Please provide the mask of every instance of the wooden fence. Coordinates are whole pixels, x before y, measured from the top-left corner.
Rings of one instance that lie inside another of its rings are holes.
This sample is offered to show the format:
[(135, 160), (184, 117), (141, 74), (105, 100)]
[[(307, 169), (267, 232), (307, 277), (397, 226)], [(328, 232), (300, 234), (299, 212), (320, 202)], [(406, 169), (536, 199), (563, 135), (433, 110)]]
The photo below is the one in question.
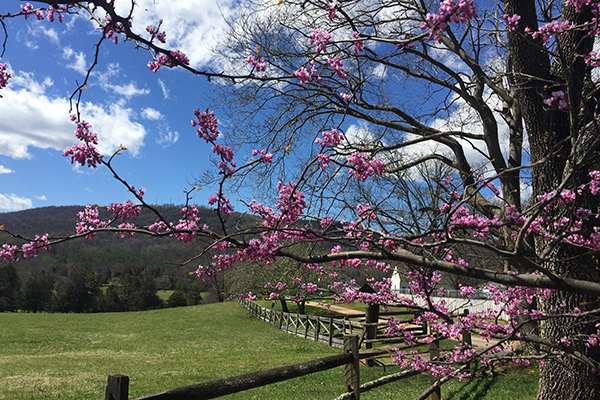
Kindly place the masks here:
[(309, 339), (325, 343), (333, 347), (339, 348), (343, 348), (344, 342), (343, 338), (345, 335), (362, 334), (364, 329), (364, 324), (355, 321), (351, 321), (346, 318), (342, 319), (312, 316), (300, 314), (276, 311), (260, 306), (254, 302), (243, 300), (242, 303), (254, 317), (276, 326), (281, 330)]
[[(384, 385), (414, 376), (421, 373), (413, 370), (392, 374), (364, 384), (360, 385), (360, 373), (359, 360), (389, 354), (390, 349), (374, 349), (359, 351), (359, 339), (357, 335), (346, 335), (344, 339), (344, 352), (340, 354), (300, 363), (276, 368), (173, 389), (163, 392), (134, 399), (138, 400), (208, 400), (266, 385), (287, 380), (317, 372), (344, 366), (344, 381), (345, 393), (333, 400), (360, 400), (360, 394)], [(129, 378), (123, 375), (110, 375), (108, 379), (105, 395), (105, 400), (128, 400)], [(440, 386), (445, 381), (432, 379), (432, 385), (425, 390), (417, 399), (424, 399), (431, 395), (432, 400), (437, 400), (441, 399)], [(437, 348), (437, 341), (431, 344), (433, 351)], [(430, 357), (434, 357), (436, 353), (431, 353)]]
[[(395, 373), (361, 385), (359, 363), (361, 359), (370, 360), (382, 357), (389, 357), (393, 347), (401, 349), (408, 347), (403, 345), (385, 346), (360, 350), (360, 346), (370, 347), (369, 344), (388, 342), (389, 338), (366, 338), (367, 332), (382, 325), (381, 323), (362, 323), (341, 319), (309, 316), (291, 313), (286, 313), (270, 310), (251, 302), (243, 302), (251, 313), (262, 320), (273, 324), (285, 331), (305, 338), (323, 342), (335, 347), (342, 347), (345, 351), (340, 354), (300, 363), (173, 389), (136, 399), (137, 400), (207, 400), (290, 379), (338, 367), (344, 366), (345, 393), (333, 400), (360, 400), (360, 394), (380, 386), (421, 374), (413, 370)], [(129, 378), (123, 375), (110, 375), (105, 393), (105, 400), (128, 400)], [(423, 400), (430, 396), (432, 400), (441, 400), (441, 386), (447, 379), (436, 379), (432, 377), (430, 386), (415, 399)], [(434, 360), (440, 358), (439, 340), (429, 344), (429, 359)], [(412, 326), (411, 330), (419, 332), (414, 338), (426, 337), (427, 326)], [(468, 331), (463, 338), (463, 342), (470, 342)]]
[[(392, 315), (414, 315), (412, 311), (408, 311), (380, 314), (378, 312), (370, 314), (375, 317), (365, 318), (363, 322), (349, 320), (348, 317), (342, 319), (336, 318), (311, 316), (303, 314), (289, 313), (277, 311), (260, 306), (253, 302), (242, 299), (241, 304), (245, 306), (254, 317), (276, 326), (281, 330), (309, 339), (325, 343), (335, 348), (343, 348), (343, 336), (359, 334), (359, 346), (367, 348), (371, 348), (373, 344), (404, 342), (404, 337), (387, 338), (383, 333), (387, 326), (385, 322), (379, 322), (379, 317), (384, 317)], [(427, 324), (421, 325), (408, 325), (404, 330), (412, 332), (417, 339), (427, 336)]]

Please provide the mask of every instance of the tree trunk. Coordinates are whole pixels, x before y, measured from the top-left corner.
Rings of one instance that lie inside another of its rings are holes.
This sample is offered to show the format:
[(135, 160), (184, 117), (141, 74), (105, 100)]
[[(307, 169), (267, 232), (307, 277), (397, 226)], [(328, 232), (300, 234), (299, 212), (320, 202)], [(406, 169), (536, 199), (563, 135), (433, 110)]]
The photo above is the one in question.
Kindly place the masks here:
[[(558, 39), (557, 53), (561, 56), (551, 60), (540, 39), (534, 40), (525, 33), (525, 28), (538, 31), (538, 24), (535, 0), (510, 0), (504, 4), (506, 15), (519, 14), (521, 18), (518, 29), (509, 34), (508, 49), (516, 84), (517, 100), (521, 108), (531, 148), (533, 196), (552, 191), (565, 179), (569, 179), (569, 187), (575, 188), (589, 180), (589, 168), (569, 157), (577, 142), (579, 132), (582, 128), (581, 121), (570, 120), (568, 112), (546, 106), (542, 101), (550, 97), (552, 91), (562, 90), (569, 94), (569, 106), (577, 109), (581, 103), (581, 89), (590, 71), (583, 66), (581, 57), (574, 57), (575, 53), (584, 54), (581, 44), (586, 44), (585, 31), (575, 33), (571, 37)], [(544, 361), (541, 368), (537, 400), (595, 399), (600, 398), (600, 378), (586, 365), (555, 351), (555, 355)], [(580, 334), (594, 333), (595, 325), (591, 320), (585, 321), (566, 317), (561, 319), (550, 319), (539, 323), (540, 337), (554, 344), (558, 344), (567, 339), (572, 344), (563, 348), (565, 352), (576, 350), (593, 359), (600, 360), (598, 348), (587, 348)], [(559, 276), (592, 280), (598, 280), (597, 266), (591, 256), (566, 245), (560, 245), (539, 262), (548, 270)], [(574, 293), (557, 292), (547, 301), (537, 301), (541, 309), (550, 313), (556, 307), (565, 312), (572, 312), (575, 307), (583, 310), (594, 300)], [(575, 16), (573, 7), (563, 9), (562, 19), (580, 23), (588, 17), (585, 12)], [(548, 242), (538, 239), (534, 245), (538, 258), (547, 250)], [(591, 206), (591, 199), (583, 199), (582, 207)], [(569, 210), (551, 210), (554, 216), (562, 211), (566, 217)], [(541, 346), (540, 350), (550, 350)]]
[(286, 300), (282, 299), (280, 299), (280, 300), (282, 307), (282, 311), (288, 313), (289, 313), (289, 310), (287, 306)]

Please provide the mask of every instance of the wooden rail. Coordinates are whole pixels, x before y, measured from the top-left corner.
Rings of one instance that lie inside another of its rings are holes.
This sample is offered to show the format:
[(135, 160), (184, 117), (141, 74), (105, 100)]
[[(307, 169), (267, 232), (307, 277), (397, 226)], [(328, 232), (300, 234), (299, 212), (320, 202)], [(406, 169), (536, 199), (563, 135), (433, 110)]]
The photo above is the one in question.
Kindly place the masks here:
[[(344, 337), (344, 353), (295, 364), (202, 383), (173, 389), (136, 399), (137, 400), (202, 400), (211, 399), (286, 380), (334, 368), (345, 365), (344, 375), (346, 391), (351, 392), (356, 400), (360, 398), (359, 357), (358, 336), (353, 335)], [(105, 395), (105, 400), (128, 400), (128, 387), (129, 377), (122, 375), (111, 375), (108, 379)]]
[(346, 318), (342, 319), (325, 317), (320, 317), (272, 310), (261, 306), (251, 301), (242, 300), (242, 304), (247, 308), (252, 315), (259, 319), (276, 326), (281, 330), (302, 337), (325, 343), (333, 347), (340, 348), (344, 348), (344, 341), (343, 337), (346, 335), (361, 334), (364, 329), (364, 324), (355, 321), (351, 321)]
[[(360, 341), (357, 333), (361, 333), (362, 340), (371, 343), (382, 342), (383, 339), (364, 339), (366, 331), (381, 324), (375, 323), (360, 323), (343, 319), (316, 317), (270, 310), (250, 302), (245, 302), (245, 306), (258, 318), (278, 326), (282, 330), (307, 338), (324, 342), (337, 348), (340, 342), (344, 352), (340, 354), (300, 363), (192, 385), (173, 389), (136, 399), (137, 400), (202, 400), (211, 399), (334, 368), (344, 365), (344, 382), (345, 393), (333, 400), (360, 400), (360, 394), (380, 386), (416, 375), (421, 372), (405, 371), (383, 377), (361, 385), (360, 376), (359, 359), (371, 360), (392, 353), (392, 345), (360, 351)], [(129, 378), (123, 375), (110, 375), (105, 393), (105, 400), (128, 400)], [(417, 398), (424, 399), (430, 395), (432, 400), (441, 399), (440, 385), (447, 380), (432, 378), (430, 386)], [(429, 356), (431, 360), (439, 359), (440, 354), (439, 341), (430, 342)], [(463, 342), (470, 343), (470, 334), (464, 333)], [(427, 326), (419, 328), (426, 334)], [(462, 368), (467, 370), (471, 367), (467, 364)]]

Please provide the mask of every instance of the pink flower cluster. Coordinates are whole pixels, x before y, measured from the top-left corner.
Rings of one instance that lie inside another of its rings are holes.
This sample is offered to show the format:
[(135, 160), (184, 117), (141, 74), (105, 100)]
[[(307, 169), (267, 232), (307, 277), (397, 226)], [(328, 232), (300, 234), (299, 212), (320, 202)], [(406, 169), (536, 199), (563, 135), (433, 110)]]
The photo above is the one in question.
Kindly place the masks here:
[(118, 33), (123, 32), (123, 23), (119, 22), (114, 23), (111, 16), (107, 14), (104, 23), (103, 21), (104, 29), (104, 34), (107, 39), (112, 39), (115, 44), (119, 43), (118, 42)]
[(231, 147), (224, 146), (219, 143), (214, 143), (212, 150), (213, 152), (221, 157), (221, 161), (218, 162), (218, 167), (226, 176), (232, 175), (235, 171), (236, 163), (233, 159), (234, 153)]
[(316, 29), (311, 33), (311, 37), (309, 40), (309, 45), (315, 45), (315, 51), (317, 55), (325, 51), (328, 43), (332, 36), (327, 31), (323, 31)]
[(38, 254), (39, 248), (43, 248), (45, 252), (51, 248), (48, 244), (48, 234), (46, 234), (41, 237), (36, 234), (35, 240), (29, 243), (23, 244), (21, 250), (25, 259), (31, 259), (35, 258)]
[(550, 107), (554, 107), (557, 106), (561, 110), (567, 110), (568, 108), (568, 101), (564, 92), (562, 91), (553, 91), (551, 97), (544, 100), (544, 103)]
[(2, 89), (6, 87), (8, 83), (8, 81), (11, 77), (11, 74), (6, 71), (7, 65), (7, 63), (2, 63), (4, 64), (0, 64), (0, 89)]
[(150, 26), (150, 25), (146, 27), (146, 31), (151, 35), (150, 41), (152, 41), (155, 37), (159, 42), (163, 43), (166, 43), (166, 34), (164, 31), (162, 32), (159, 31), (160, 25), (157, 27)]
[[(357, 40), (353, 43), (355, 55), (356, 54), (357, 54), (364, 51), (364, 41), (362, 40)], [(354, 31), (353, 36), (355, 39), (359, 39), (360, 37), (358, 32), (355, 32)]]
[[(301, 67), (299, 70), (294, 71), (294, 75), (300, 80), (300, 84), (303, 85), (305, 83), (309, 82), (311, 79), (317, 72), (312, 61), (307, 65), (309, 66), (309, 70), (306, 69), (306, 66)], [(318, 83), (322, 82), (321, 81), (321, 77), (317, 74), (315, 81)]]
[(491, 220), (479, 214), (471, 214), (468, 208), (461, 204), (452, 214), (450, 218), (450, 224), (447, 231), (450, 233), (458, 228), (466, 228), (473, 229), (473, 234), (475, 237), (488, 238), (490, 234), (490, 228), (495, 228), (499, 227), (503, 224), (495, 215)]
[(514, 32), (515, 30), (518, 26), (521, 16), (516, 14), (509, 16), (507, 14), (503, 14), (500, 18), (507, 22), (509, 29), (510, 32)]
[(328, 58), (327, 61), (328, 65), (333, 69), (333, 71), (339, 78), (344, 79), (346, 78), (347, 74), (346, 70), (343, 67), (343, 63), (341, 59), (340, 59), (338, 55), (337, 55), (333, 58)]
[[(532, 33), (532, 38), (536, 39), (541, 36), (543, 40), (544, 45), (549, 45), (551, 37), (556, 35), (563, 36), (569, 35), (570, 30), (571, 30), (576, 26), (568, 21), (559, 22), (555, 20), (544, 25), (540, 27), (538, 31)], [(531, 32), (527, 27), (524, 31)]]
[(89, 204), (88, 204), (84, 211), (78, 212), (79, 221), (76, 226), (76, 231), (77, 235), (81, 235), (85, 234), (87, 239), (92, 238), (95, 234), (92, 230), (105, 227), (109, 225), (110, 221), (101, 221), (99, 217), (99, 211), (97, 206), (95, 207)]
[(324, 147), (334, 147), (340, 144), (344, 140), (344, 136), (342, 132), (339, 132), (335, 127), (330, 131), (322, 131), (322, 138), (316, 138), (314, 142), (317, 144), (321, 144)]
[(85, 121), (76, 121), (76, 117), (72, 114), (71, 120), (76, 122), (75, 136), (81, 141), (85, 143), (75, 144), (71, 147), (67, 147), (63, 152), (63, 156), (70, 156), (71, 163), (78, 162), (83, 166), (87, 163), (88, 167), (96, 168), (98, 164), (103, 163), (103, 157), (98, 152), (95, 146), (98, 142), (97, 134), (90, 132), (91, 124)]
[(161, 66), (165, 65), (169, 67), (173, 67), (175, 65), (174, 60), (184, 65), (189, 65), (189, 60), (186, 54), (178, 50), (174, 50), (170, 52), (170, 56), (164, 53), (159, 53), (156, 57), (156, 61), (152, 61), (148, 62), (148, 66), (153, 72), (157, 72)]
[(247, 62), (252, 65), (253, 69), (260, 72), (261, 71), (265, 71), (266, 67), (266, 65), (263, 58), (262, 57), (258, 60), (252, 55), (251, 55), (247, 58)]
[(5, 262), (10, 263), (14, 263), (18, 261), (18, 259), (17, 255), (19, 248), (15, 245), (13, 245), (3, 244), (1, 249), (0, 250), (0, 258), (2, 258)]
[(266, 153), (266, 151), (261, 149), (257, 149), (259, 150), (253, 150), (252, 155), (255, 156), (259, 155), (260, 157), (260, 162), (263, 163), (272, 163), (273, 155), (272, 153)]
[(234, 210), (234, 209), (227, 197), (227, 196), (218, 191), (215, 195), (211, 195), (208, 199), (208, 204), (211, 205), (218, 204), (219, 210), (229, 217)]
[(55, 14), (58, 13), (58, 20), (62, 23), (64, 19), (64, 15), (61, 13), (67, 10), (66, 6), (62, 6), (58, 9), (51, 5), (48, 8), (45, 14), (43, 9), (34, 9), (33, 5), (29, 3), (24, 4), (26, 5), (21, 5), (21, 12), (26, 20), (32, 14), (36, 16), (37, 20), (41, 20), (46, 19), (51, 22), (54, 22)]
[(444, 32), (448, 22), (459, 23), (467, 23), (469, 20), (477, 17), (477, 13), (472, 0), (459, 0), (457, 4), (455, 4), (454, 0), (445, 0), (441, 2), (438, 13), (428, 13), (426, 16), (426, 21), (422, 22), (421, 29), (429, 29), (429, 39), (433, 38), (439, 41), (440, 40), (439, 31)]
[(369, 160), (366, 154), (362, 153), (355, 152), (348, 158), (348, 162), (354, 166), (350, 169), (349, 173), (355, 176), (359, 181), (364, 182), (373, 174), (378, 175), (382, 175), (385, 171), (386, 165), (384, 161), (379, 158), (373, 160)]
[(218, 129), (218, 121), (214, 114), (214, 112), (207, 109), (205, 112), (200, 112), (199, 109), (195, 109), (194, 113), (197, 119), (191, 121), (192, 126), (194, 127), (198, 126), (197, 133), (200, 138), (205, 139), (207, 143), (214, 142), (218, 138), (220, 133)]
[(336, 7), (336, 1), (332, 1), (332, 2), (325, 4), (324, 8), (328, 11), (328, 18), (331, 20), (329, 21), (333, 21), (338, 18)]
[(141, 207), (139, 204), (135, 204), (128, 198), (125, 203), (117, 203), (115, 202), (111, 205), (107, 206), (108, 211), (113, 213), (113, 218), (121, 218), (123, 222), (127, 221), (128, 219), (135, 220), (139, 215), (141, 211)]
[(351, 102), (349, 101), (352, 99), (353, 95), (351, 94), (340, 92), (339, 95), (342, 99), (343, 100), (347, 102)]

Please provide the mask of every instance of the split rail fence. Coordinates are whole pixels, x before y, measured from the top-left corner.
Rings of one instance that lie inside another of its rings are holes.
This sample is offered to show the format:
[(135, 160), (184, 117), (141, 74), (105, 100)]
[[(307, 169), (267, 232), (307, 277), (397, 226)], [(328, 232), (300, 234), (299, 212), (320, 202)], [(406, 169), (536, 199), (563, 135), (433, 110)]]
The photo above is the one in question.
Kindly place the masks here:
[[(386, 346), (371, 348), (374, 343), (383, 343), (391, 340), (386, 338), (371, 337), (381, 323), (363, 323), (342, 319), (309, 316), (270, 310), (251, 302), (242, 302), (251, 313), (262, 320), (273, 324), (287, 332), (344, 349), (343, 353), (305, 362), (178, 388), (139, 398), (134, 400), (201, 400), (212, 399), (326, 370), (344, 366), (345, 393), (333, 400), (360, 400), (360, 394), (384, 385), (417, 375), (421, 373), (413, 370), (405, 371), (389, 375), (360, 385), (360, 359), (371, 360), (381, 357), (389, 357), (392, 346)], [(105, 393), (105, 400), (128, 400), (129, 378), (123, 375), (110, 375)], [(415, 400), (423, 400), (430, 396), (432, 400), (441, 400), (441, 385), (447, 380), (431, 378), (431, 385)], [(429, 359), (434, 360), (440, 357), (439, 340), (429, 344)], [(427, 333), (427, 326), (416, 326), (407, 329), (415, 330), (415, 338), (424, 337)], [(462, 338), (470, 343), (470, 334)], [(400, 349), (406, 346), (394, 345)], [(367, 348), (361, 350), (361, 344)]]
[[(376, 349), (359, 352), (358, 335), (349, 335), (344, 338), (344, 352), (340, 354), (300, 363), (276, 368), (173, 389), (147, 396), (141, 397), (134, 400), (203, 400), (212, 399), (318, 372), (344, 366), (344, 385), (347, 391), (333, 400), (360, 400), (360, 394), (384, 385), (420, 374), (420, 372), (412, 370), (389, 375), (361, 385), (359, 360), (379, 356), (389, 351)], [(105, 393), (105, 400), (128, 400), (129, 384), (129, 377), (122, 375), (110, 375)], [(437, 400), (441, 399), (440, 386), (445, 381), (432, 379), (432, 384), (417, 398), (422, 400), (431, 395), (431, 400)], [(432, 344), (435, 352), (437, 344)]]

